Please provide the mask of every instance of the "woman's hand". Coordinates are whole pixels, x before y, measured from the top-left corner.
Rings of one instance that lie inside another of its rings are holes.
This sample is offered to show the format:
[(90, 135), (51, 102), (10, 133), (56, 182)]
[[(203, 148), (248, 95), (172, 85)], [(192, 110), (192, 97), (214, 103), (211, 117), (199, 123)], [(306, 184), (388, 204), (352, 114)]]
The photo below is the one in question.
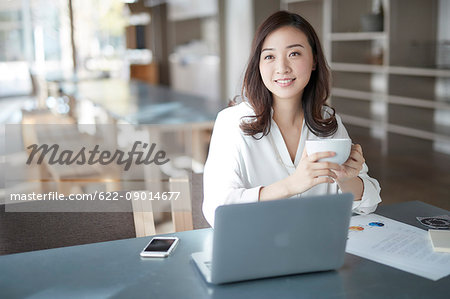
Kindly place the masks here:
[(334, 183), (337, 178), (336, 172), (341, 171), (341, 166), (335, 163), (329, 162), (321, 162), (318, 160), (325, 158), (332, 157), (336, 154), (333, 152), (322, 152), (313, 154), (309, 156), (306, 154), (306, 150), (304, 150), (300, 161), (294, 173), (288, 177), (287, 184), (287, 188), (291, 196), (297, 194), (302, 193), (319, 184), (324, 183)]
[[(261, 188), (259, 195), (259, 200), (262, 201), (280, 199), (293, 196), (304, 192), (319, 184), (326, 183), (333, 183), (339, 179), (338, 172), (342, 177), (354, 175), (352, 170), (353, 162), (348, 164), (344, 167), (349, 167), (348, 169), (342, 170), (343, 166), (330, 162), (322, 162), (318, 160), (335, 156), (335, 152), (322, 152), (313, 154), (309, 156), (307, 155), (306, 150), (304, 150), (300, 161), (294, 173), (282, 180)], [(353, 182), (353, 180), (349, 180), (346, 187), (344, 189), (354, 193), (356, 198), (360, 198), (359, 193), (362, 194), (362, 181), (357, 178), (358, 182)], [(354, 174), (357, 175), (359, 171)]]
[(336, 170), (335, 172), (337, 176), (337, 181), (340, 185), (340, 183), (344, 183), (349, 180), (357, 177), (363, 167), (365, 160), (363, 156), (362, 147), (358, 144), (352, 144), (351, 151), (349, 157), (345, 163), (341, 165), (341, 170)]

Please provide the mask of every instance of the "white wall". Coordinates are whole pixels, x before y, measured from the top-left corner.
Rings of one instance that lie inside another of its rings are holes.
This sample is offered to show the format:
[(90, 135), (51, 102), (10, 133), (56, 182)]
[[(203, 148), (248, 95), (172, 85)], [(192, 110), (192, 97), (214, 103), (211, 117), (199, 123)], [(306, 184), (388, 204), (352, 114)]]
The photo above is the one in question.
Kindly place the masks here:
[(226, 35), (225, 44), (227, 76), (226, 81), (226, 99), (228, 100), (239, 94), (240, 94), (244, 73), (249, 55), (254, 32), (253, 11), (253, 0), (227, 0), (225, 3), (225, 29)]
[[(439, 0), (438, 4), (438, 8), (437, 49), (437, 64), (448, 67), (450, 62), (450, 18), (449, 20), (450, 12), (450, 0)], [(450, 78), (438, 78), (436, 84), (436, 93), (438, 101), (444, 101), (450, 97)], [(444, 110), (436, 109), (434, 115), (435, 127), (450, 126), (450, 111)], [(434, 150), (450, 154), (450, 142), (446, 141), (438, 141), (434, 143)]]

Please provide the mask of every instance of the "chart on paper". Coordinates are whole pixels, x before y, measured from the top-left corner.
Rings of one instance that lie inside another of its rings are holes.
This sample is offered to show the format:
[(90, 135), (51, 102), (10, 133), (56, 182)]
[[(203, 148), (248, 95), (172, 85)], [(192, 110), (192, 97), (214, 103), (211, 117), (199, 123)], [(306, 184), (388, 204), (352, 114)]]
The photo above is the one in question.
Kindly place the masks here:
[(450, 274), (450, 253), (444, 253), (434, 252), (428, 235), (427, 231), (412, 226), (375, 214), (368, 215), (360, 215), (352, 217), (350, 223), (346, 252), (368, 259), (408, 272), (433, 280), (438, 280)]

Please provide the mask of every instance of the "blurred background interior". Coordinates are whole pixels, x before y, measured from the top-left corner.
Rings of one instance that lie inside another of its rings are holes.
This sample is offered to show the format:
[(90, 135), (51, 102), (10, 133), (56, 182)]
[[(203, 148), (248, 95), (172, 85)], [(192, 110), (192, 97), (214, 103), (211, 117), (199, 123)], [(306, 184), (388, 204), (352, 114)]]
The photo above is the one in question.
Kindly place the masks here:
[[(271, 13), (283, 9), (298, 13), (308, 19), (318, 32), (333, 75), (330, 103), (342, 117), (354, 142), (362, 145), (371, 175), (381, 183), (383, 204), (419, 200), (450, 210), (450, 0), (2, 0), (0, 4), (0, 121), (3, 136), (7, 124), (18, 124), (22, 130), (16, 145), (9, 139), (2, 138), (2, 163), (15, 160), (23, 149), (24, 139), (49, 134), (38, 130), (34, 124), (128, 124), (136, 128), (135, 135), (152, 140), (176, 140), (182, 149), (172, 168), (163, 169), (163, 182), (176, 177), (181, 169), (187, 173), (192, 200), (201, 197), (201, 174), (207, 153), (210, 135), (216, 114), (235, 96), (239, 94), (252, 39), (257, 26)], [(157, 232), (196, 228), (190, 219), (186, 227), (177, 229), (175, 224), (163, 215), (154, 219)], [(85, 132), (65, 133), (65, 138), (97, 142), (101, 137)], [(155, 232), (137, 221), (135, 213), (134, 226), (137, 237)], [(7, 187), (21, 191), (39, 190), (39, 186), (18, 184)], [(2, 177), (0, 197), (5, 198), (6, 179)], [(56, 179), (64, 175), (49, 167), (48, 172)], [(141, 125), (156, 125), (157, 129), (142, 130)], [(128, 231), (116, 238), (133, 236)], [(79, 185), (80, 192), (92, 191)], [(32, 133), (26, 134), (24, 127), (31, 128)], [(76, 244), (68, 242), (60, 246)]]

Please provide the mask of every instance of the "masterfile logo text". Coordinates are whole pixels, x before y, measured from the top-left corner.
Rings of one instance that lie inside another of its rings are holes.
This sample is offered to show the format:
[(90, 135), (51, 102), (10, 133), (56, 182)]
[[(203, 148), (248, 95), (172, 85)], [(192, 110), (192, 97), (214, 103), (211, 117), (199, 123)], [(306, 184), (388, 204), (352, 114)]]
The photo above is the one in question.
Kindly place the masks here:
[[(113, 152), (109, 150), (100, 150), (100, 145), (96, 145), (90, 150), (83, 146), (79, 150), (63, 149), (61, 151), (60, 145), (56, 144), (48, 145), (50, 144), (33, 144), (27, 147), (30, 151), (26, 164), (31, 165), (36, 156), (36, 164), (40, 165), (47, 158), (46, 162), (51, 165), (57, 164), (62, 165), (70, 165), (74, 164), (81, 165), (95, 165), (93, 164), (108, 165), (114, 163), (118, 165), (124, 165), (124, 171), (129, 170), (133, 162), (137, 165), (148, 165), (153, 163), (157, 165), (162, 165), (170, 161), (166, 156), (166, 152), (162, 150), (156, 150), (157, 145), (154, 143), (151, 144), (135, 141), (131, 150), (127, 152), (117, 149)], [(139, 146), (142, 150), (138, 150)]]

